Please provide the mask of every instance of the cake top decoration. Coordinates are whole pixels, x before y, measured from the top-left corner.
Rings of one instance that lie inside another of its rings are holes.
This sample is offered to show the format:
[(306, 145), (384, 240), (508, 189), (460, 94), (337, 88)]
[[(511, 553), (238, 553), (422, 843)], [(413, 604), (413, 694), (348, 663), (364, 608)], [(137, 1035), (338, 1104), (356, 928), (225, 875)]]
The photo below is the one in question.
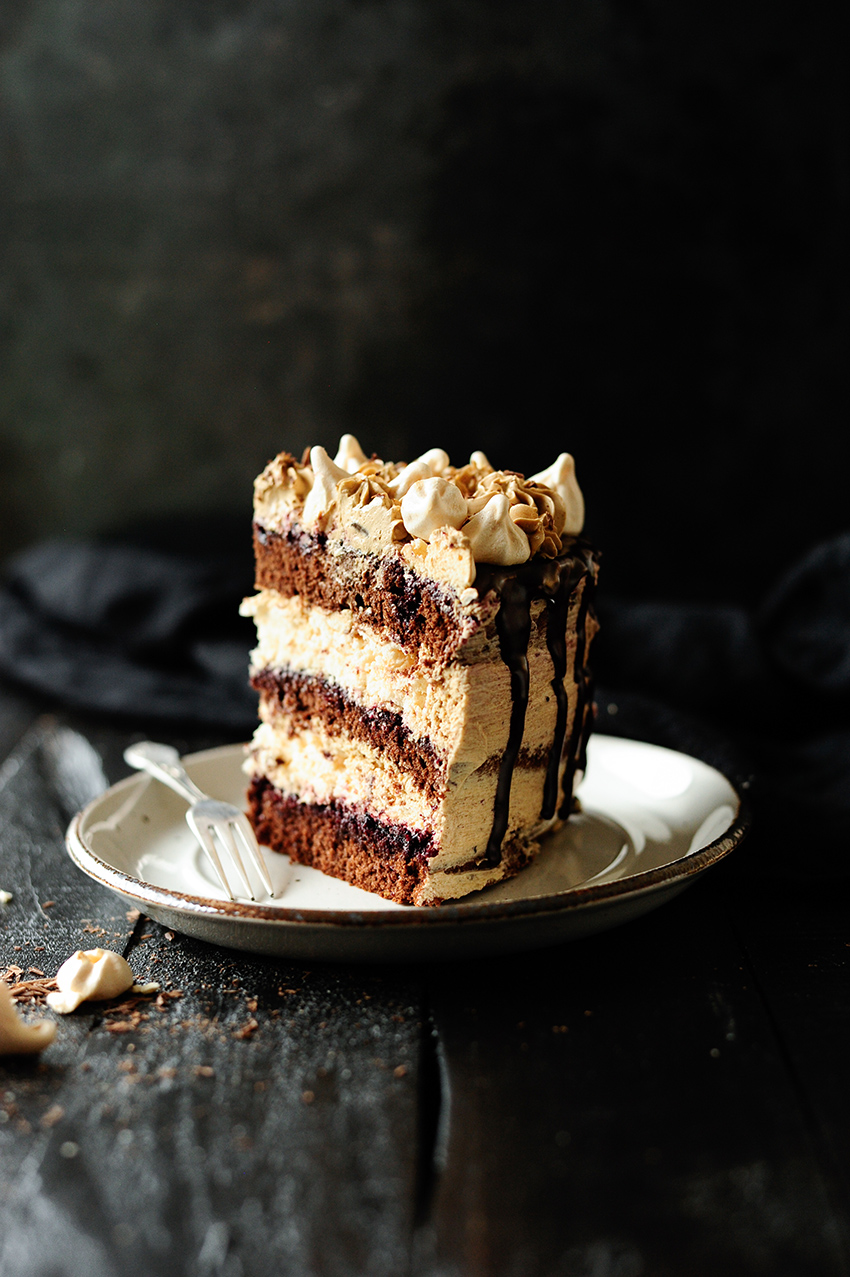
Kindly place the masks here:
[(467, 465), (454, 467), (444, 449), (432, 448), (408, 464), (367, 458), (355, 436), (344, 434), (333, 459), (323, 447), (311, 447), (300, 463), (285, 451), (271, 461), (255, 483), (255, 506), (258, 518), (271, 527), (295, 512), (303, 525), (323, 532), (331, 522), (340, 522), (353, 541), (366, 547), (417, 542), (442, 544), (448, 529), (459, 535), (449, 538), (453, 547), (468, 550), (472, 562), (506, 566), (521, 564), (533, 556), (556, 557), (562, 550), (562, 538), (579, 535), (584, 525), (584, 500), (577, 482), (573, 457), (564, 451), (550, 467), (529, 478), (515, 472), (495, 469), (482, 451), (473, 452)]

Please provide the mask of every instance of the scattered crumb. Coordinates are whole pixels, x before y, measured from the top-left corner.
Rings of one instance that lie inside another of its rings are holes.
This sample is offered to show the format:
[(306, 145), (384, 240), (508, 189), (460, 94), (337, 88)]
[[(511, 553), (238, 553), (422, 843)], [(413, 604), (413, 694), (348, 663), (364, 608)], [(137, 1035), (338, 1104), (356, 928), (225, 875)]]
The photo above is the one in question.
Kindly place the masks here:
[(11, 965), (0, 971), (0, 978), (9, 985), (9, 991), (15, 1003), (22, 1005), (44, 1006), (47, 994), (56, 990), (57, 986), (54, 979), (44, 977), (43, 973), (39, 973), (41, 978), (22, 980), (23, 971), (19, 966)]
[(401, 1078), (407, 1075), (407, 1069), (405, 1065), (398, 1065), (393, 1071), (393, 1076), (397, 1078)]
[(54, 1104), (45, 1112), (41, 1119), (41, 1127), (50, 1128), (60, 1121), (64, 1116), (65, 1110), (60, 1104)]
[(197, 1076), (209, 1077), (213, 1077), (215, 1072), (213, 1067), (209, 1065), (199, 1065), (195, 1067), (194, 1072)]
[(49, 900), (42, 903), (40, 907), (43, 909), (47, 909), (51, 908), (55, 906), (55, 901)]
[(248, 1039), (259, 1027), (258, 1021), (252, 1018), (233, 1033), (233, 1037), (239, 1039)]
[(302, 1093), (301, 1098), (303, 1103), (308, 1105), (313, 1103), (315, 1098), (314, 1091), (306, 1090)]
[(132, 924), (136, 922), (141, 917), (141, 911), (135, 908), (127, 911), (125, 915), (127, 921)]

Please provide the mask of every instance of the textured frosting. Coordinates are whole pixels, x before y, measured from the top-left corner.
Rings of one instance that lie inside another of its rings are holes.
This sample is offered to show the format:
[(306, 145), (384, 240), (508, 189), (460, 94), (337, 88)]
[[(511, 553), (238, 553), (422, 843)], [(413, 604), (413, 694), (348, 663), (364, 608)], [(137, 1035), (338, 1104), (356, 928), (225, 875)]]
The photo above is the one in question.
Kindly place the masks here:
[(452, 546), (451, 575), (458, 584), (472, 584), (477, 563), (514, 567), (537, 555), (551, 558), (561, 554), (562, 538), (576, 536), (584, 525), (584, 501), (576, 480), (573, 458), (565, 452), (546, 470), (528, 479), (514, 472), (494, 469), (482, 451), (475, 451), (466, 466), (454, 467), (445, 451), (434, 447), (408, 464), (368, 459), (354, 435), (343, 435), (333, 460), (323, 447), (313, 447), (302, 462), (283, 452), (267, 466), (255, 483), (255, 511), (258, 522), (268, 529), (280, 529), (294, 517), (304, 526), (373, 553), (396, 545), (414, 568), (442, 579), (447, 544)]

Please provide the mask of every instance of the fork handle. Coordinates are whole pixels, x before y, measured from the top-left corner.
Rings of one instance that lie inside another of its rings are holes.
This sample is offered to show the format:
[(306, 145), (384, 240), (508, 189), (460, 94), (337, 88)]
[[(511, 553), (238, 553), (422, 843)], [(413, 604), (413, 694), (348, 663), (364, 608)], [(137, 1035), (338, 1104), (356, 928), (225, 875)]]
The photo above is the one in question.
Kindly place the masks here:
[(187, 802), (191, 804), (208, 796), (190, 779), (182, 764), (178, 751), (171, 746), (149, 741), (143, 741), (128, 747), (124, 752), (124, 760), (129, 766), (146, 772), (169, 787)]

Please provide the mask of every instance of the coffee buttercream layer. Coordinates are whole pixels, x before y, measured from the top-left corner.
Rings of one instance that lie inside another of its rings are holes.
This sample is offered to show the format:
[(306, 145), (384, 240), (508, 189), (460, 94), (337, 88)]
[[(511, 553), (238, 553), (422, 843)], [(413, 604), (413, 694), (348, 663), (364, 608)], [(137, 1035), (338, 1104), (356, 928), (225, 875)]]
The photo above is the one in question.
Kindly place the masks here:
[[(510, 671), (500, 657), (497, 635), (484, 636), (472, 664), (457, 660), (438, 669), (425, 669), (403, 648), (382, 638), (375, 628), (362, 623), (352, 611), (332, 612), (307, 604), (299, 596), (285, 598), (266, 590), (247, 602), (244, 610), (256, 619), (258, 643), (252, 657), (252, 677), (263, 692), (263, 713), (268, 719), (285, 712), (300, 714), (302, 721), (308, 709), (332, 731), (334, 724), (363, 715), (363, 732), (370, 737), (378, 723), (389, 728), (406, 755), (418, 747), (434, 762), (473, 769), (503, 751), (509, 736), (511, 701)], [(552, 687), (553, 665), (547, 642), (547, 612), (539, 599), (532, 607), (532, 629), (527, 655), (530, 696), (521, 744), (528, 754), (551, 748), (557, 719), (557, 700)], [(576, 665), (576, 635), (574, 629), (567, 642), (567, 676), (563, 683), (572, 708), (578, 693), (571, 673)], [(581, 605), (580, 590), (571, 605), (577, 611)]]

